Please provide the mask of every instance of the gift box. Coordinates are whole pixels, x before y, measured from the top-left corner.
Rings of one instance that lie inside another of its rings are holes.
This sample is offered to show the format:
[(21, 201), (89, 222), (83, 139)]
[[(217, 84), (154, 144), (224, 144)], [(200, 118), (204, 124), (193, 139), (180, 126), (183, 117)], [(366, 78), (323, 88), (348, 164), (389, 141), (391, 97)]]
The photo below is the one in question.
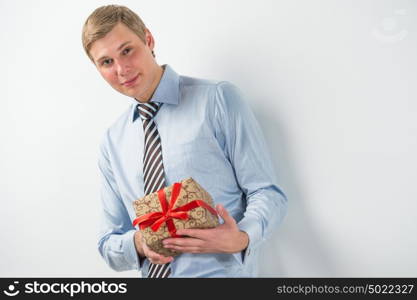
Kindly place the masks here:
[(142, 233), (144, 240), (149, 248), (154, 251), (165, 256), (175, 256), (181, 253), (171, 249), (164, 248), (162, 242), (165, 238), (174, 237), (181, 237), (176, 234), (177, 229), (198, 228), (198, 229), (209, 228), (213, 228), (219, 225), (217, 213), (213, 206), (213, 201), (209, 193), (202, 188), (193, 178), (189, 178), (158, 191), (147, 195), (133, 202), (134, 209), (137, 217), (133, 223), (134, 226), (138, 225)]

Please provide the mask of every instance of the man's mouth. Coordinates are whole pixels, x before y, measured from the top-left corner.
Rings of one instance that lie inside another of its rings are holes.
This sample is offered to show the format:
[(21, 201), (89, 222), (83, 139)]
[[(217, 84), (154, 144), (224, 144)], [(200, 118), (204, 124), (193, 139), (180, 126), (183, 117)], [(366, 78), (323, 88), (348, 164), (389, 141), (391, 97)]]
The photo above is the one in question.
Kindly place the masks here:
[(135, 82), (138, 77), (138, 75), (135, 76), (135, 77), (122, 83), (123, 86), (130, 86)]

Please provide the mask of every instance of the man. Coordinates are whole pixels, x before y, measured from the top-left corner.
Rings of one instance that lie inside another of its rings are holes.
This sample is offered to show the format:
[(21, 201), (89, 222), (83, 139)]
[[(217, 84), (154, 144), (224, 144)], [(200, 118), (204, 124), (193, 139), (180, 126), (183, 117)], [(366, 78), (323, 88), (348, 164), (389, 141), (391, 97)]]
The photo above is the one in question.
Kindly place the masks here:
[[(136, 269), (148, 277), (248, 277), (257, 275), (258, 248), (283, 219), (287, 208), (287, 199), (277, 185), (272, 167), (260, 129), (247, 104), (242, 100), (238, 89), (228, 82), (217, 82), (178, 75), (169, 65), (159, 66), (154, 55), (155, 42), (151, 33), (135, 13), (123, 6), (109, 5), (96, 9), (88, 18), (84, 25), (82, 38), (85, 51), (104, 79), (116, 90), (132, 99), (132, 104), (106, 132), (100, 146), (99, 167), (102, 179), (101, 196), (103, 208), (101, 229), (98, 247), (102, 256), (109, 266), (117, 271)], [(189, 177), (194, 178), (212, 197), (222, 221), (218, 227), (211, 229), (185, 229), (176, 231), (182, 237), (164, 239), (165, 247), (183, 252), (177, 257), (165, 257), (150, 250), (142, 240), (141, 232), (133, 227), (132, 221), (136, 218), (132, 202), (151, 192)]]

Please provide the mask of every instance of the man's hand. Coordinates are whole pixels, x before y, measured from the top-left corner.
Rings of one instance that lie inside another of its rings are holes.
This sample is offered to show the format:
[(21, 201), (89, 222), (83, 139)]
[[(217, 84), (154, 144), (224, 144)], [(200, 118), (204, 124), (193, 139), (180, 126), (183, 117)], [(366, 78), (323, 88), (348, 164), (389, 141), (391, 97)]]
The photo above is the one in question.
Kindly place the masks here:
[(239, 252), (245, 249), (249, 242), (249, 238), (246, 232), (240, 231), (234, 218), (230, 216), (224, 207), (219, 204), (215, 208), (224, 221), (224, 223), (212, 229), (181, 229), (177, 231), (177, 235), (183, 235), (189, 237), (177, 238), (168, 238), (163, 241), (164, 247), (182, 252), (191, 253), (234, 253)]
[(135, 246), (137, 251), (141, 257), (147, 257), (151, 263), (158, 264), (165, 264), (172, 261), (173, 257), (172, 256), (166, 257), (155, 252), (148, 248), (144, 240), (140, 231), (139, 230), (135, 232), (134, 238)]

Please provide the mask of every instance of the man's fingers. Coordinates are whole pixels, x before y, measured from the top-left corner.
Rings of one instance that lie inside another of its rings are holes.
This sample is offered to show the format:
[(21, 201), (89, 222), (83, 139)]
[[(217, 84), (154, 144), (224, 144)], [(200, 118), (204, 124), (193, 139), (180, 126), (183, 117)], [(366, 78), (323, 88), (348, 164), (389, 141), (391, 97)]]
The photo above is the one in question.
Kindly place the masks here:
[(166, 257), (158, 254), (154, 252), (152, 253), (154, 254), (149, 255), (148, 258), (152, 263), (159, 264), (165, 264), (172, 261), (173, 259), (173, 257)]
[(153, 251), (147, 247), (146, 243), (145, 243), (143, 248), (144, 248), (145, 255), (149, 260), (151, 262), (155, 264), (165, 264), (172, 261), (173, 259), (173, 257), (171, 256), (167, 257), (157, 253)]
[[(181, 236), (185, 236), (202, 239), (203, 238), (205, 237), (205, 231), (208, 229), (178, 229), (176, 233)], [(172, 240), (177, 238), (170, 238), (167, 240)]]
[(170, 262), (174, 259), (166, 257), (158, 259), (155, 259), (148, 257), (149, 261), (155, 264), (165, 264)]
[(172, 245), (168, 248), (179, 251), (183, 253), (203, 253), (203, 251), (208, 251), (207, 249), (203, 249), (199, 247), (185, 247)]

